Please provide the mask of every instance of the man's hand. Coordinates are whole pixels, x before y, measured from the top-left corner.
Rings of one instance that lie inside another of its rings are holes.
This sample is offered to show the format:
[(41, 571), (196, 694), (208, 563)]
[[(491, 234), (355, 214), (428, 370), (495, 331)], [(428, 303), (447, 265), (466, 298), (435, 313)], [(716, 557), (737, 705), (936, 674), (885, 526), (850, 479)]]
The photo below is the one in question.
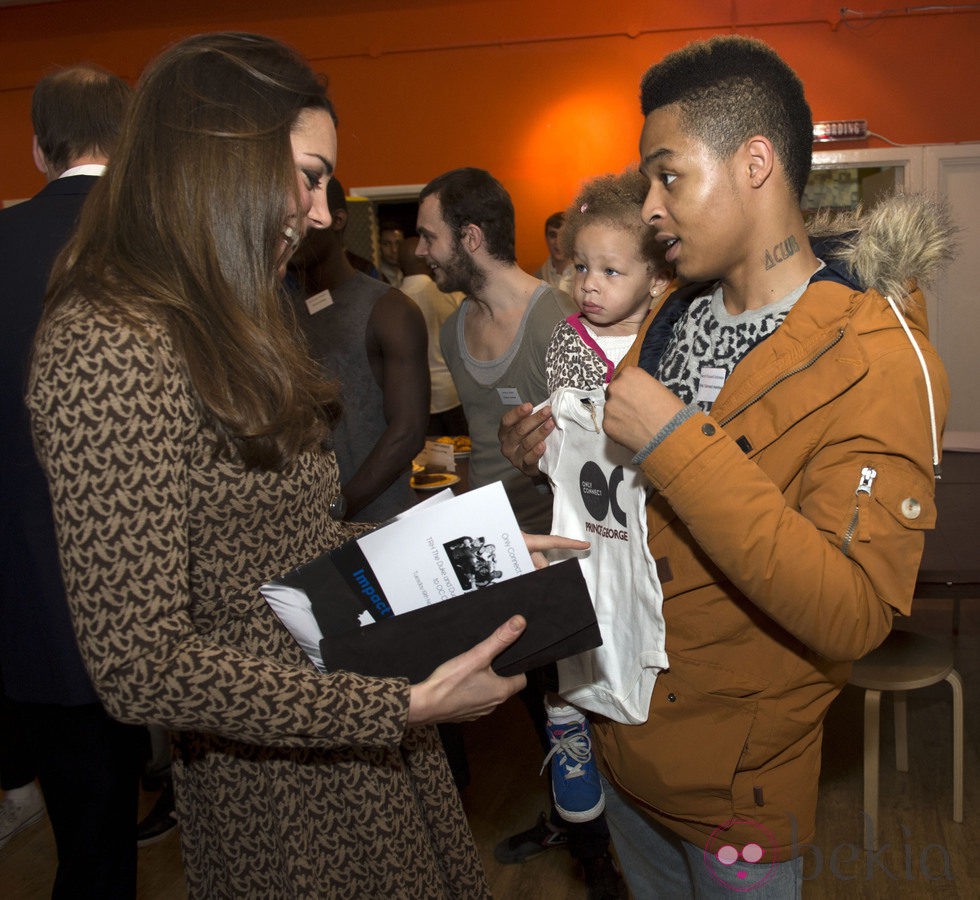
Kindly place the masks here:
[(498, 431), (498, 437), (502, 454), (510, 461), (513, 466), (525, 474), (532, 477), (539, 474), (538, 463), (545, 450), (544, 440), (554, 429), (555, 425), (549, 406), (545, 406), (533, 414), (531, 403), (525, 403), (503, 414)]
[(636, 367), (626, 367), (608, 385), (603, 422), (603, 429), (609, 437), (635, 453), (644, 447), (676, 413), (683, 409), (685, 404), (664, 385), (644, 371)]
[(520, 615), (511, 618), (486, 639), (469, 650), (443, 663), (423, 683), (411, 685), (408, 725), (417, 725), (470, 721), (485, 715), (526, 685), (525, 675), (499, 677), (491, 668), (492, 660), (523, 633), (527, 621)]

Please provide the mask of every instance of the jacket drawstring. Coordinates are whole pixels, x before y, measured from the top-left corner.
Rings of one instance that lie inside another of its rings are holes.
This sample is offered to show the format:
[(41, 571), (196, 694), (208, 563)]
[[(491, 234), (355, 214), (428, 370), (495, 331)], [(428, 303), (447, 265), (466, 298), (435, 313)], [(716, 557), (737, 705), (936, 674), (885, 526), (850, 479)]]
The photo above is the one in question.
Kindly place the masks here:
[(941, 471), (938, 432), (931, 379), (922, 353), (904, 317), (891, 296), (886, 294), (886, 299), (900, 324), (915, 353), (924, 376), (930, 414), (931, 435), (933, 450), (933, 462), (934, 476), (937, 480), (941, 479)]

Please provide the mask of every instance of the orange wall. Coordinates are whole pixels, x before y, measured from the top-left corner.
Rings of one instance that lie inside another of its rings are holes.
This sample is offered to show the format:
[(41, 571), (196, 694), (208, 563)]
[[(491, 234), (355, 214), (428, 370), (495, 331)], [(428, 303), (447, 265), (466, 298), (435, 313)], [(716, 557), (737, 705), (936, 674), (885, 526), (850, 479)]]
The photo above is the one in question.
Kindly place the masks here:
[[(816, 119), (868, 118), (870, 128), (894, 142), (915, 144), (980, 140), (977, 88), (980, 83), (980, 11), (910, 14), (839, 23), (837, 0), (661, 2), (630, 0), (603, 4), (520, 0), (332, 0), (299, 0), (280, 6), (265, 0), (177, 0), (145, 7), (133, 0), (68, 0), (0, 10), (0, 199), (30, 196), (43, 184), (30, 159), (29, 101), (32, 85), (48, 67), (86, 60), (100, 63), (132, 80), (164, 45), (189, 33), (228, 28), (266, 32), (292, 43), (329, 77), (341, 120), (339, 175), (346, 187), (423, 183), (442, 171), (463, 164), (489, 168), (513, 194), (518, 218), (518, 256), (526, 267), (536, 266), (545, 255), (541, 225), (549, 212), (567, 205), (583, 178), (624, 167), (635, 159), (640, 120), (636, 85), (645, 68), (668, 51), (711, 34), (733, 32), (759, 37), (773, 45), (802, 75)], [(891, 0), (862, 3), (866, 14), (895, 7)], [(850, 148), (881, 144), (874, 138), (869, 144), (831, 145)]]

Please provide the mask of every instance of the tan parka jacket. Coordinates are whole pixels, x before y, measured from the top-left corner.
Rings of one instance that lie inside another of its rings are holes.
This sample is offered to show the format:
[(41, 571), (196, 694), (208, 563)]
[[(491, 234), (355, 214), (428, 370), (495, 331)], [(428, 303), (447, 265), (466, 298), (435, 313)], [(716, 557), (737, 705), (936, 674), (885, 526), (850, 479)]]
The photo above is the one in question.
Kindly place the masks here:
[[(648, 507), (649, 545), (663, 583), (669, 669), (658, 675), (647, 723), (635, 727), (599, 720), (593, 726), (602, 767), (620, 790), (685, 839), (707, 847), (720, 827), (726, 829), (725, 841), (740, 847), (765, 835), (767, 859), (791, 859), (813, 836), (823, 717), (849, 675), (850, 663), (880, 644), (891, 627), (894, 613), (909, 613), (925, 531), (935, 523), (932, 420), (940, 436), (949, 399), (945, 372), (927, 337), (925, 302), (907, 270), (911, 264), (925, 277), (948, 252), (950, 232), (943, 211), (916, 197), (898, 197), (862, 221), (842, 223), (853, 231), (836, 250), (813, 241), (816, 254), (833, 265), (818, 274), (779, 328), (738, 362), (708, 415), (698, 412), (670, 433), (641, 464), (656, 490)], [(655, 333), (669, 311), (668, 297), (621, 366), (656, 360)], [(899, 304), (929, 373), (934, 409), (930, 404), (924, 373), (909, 337), (881, 291), (856, 289), (855, 283), (876, 284)]]

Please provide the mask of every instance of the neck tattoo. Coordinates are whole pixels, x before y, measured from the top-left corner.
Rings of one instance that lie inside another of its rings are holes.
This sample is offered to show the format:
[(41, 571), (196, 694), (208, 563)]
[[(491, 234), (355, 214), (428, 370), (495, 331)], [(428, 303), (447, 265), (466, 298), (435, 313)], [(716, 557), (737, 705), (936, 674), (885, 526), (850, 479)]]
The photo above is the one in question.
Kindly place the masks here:
[(770, 249), (766, 250), (764, 258), (765, 269), (770, 270), (780, 263), (785, 261), (800, 251), (799, 243), (794, 235), (791, 235)]

